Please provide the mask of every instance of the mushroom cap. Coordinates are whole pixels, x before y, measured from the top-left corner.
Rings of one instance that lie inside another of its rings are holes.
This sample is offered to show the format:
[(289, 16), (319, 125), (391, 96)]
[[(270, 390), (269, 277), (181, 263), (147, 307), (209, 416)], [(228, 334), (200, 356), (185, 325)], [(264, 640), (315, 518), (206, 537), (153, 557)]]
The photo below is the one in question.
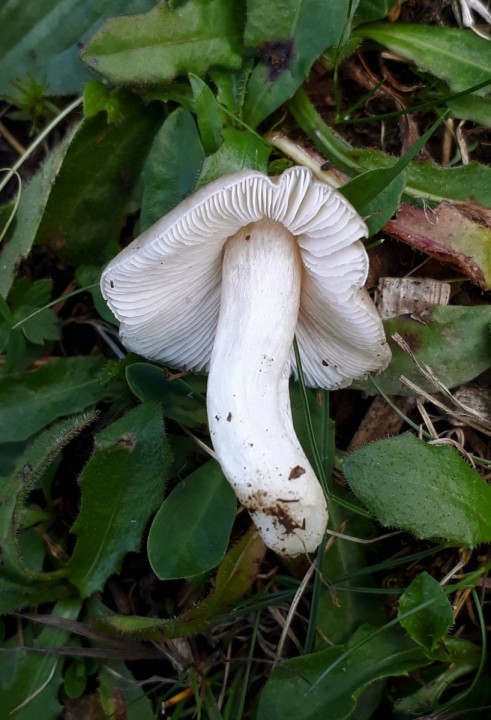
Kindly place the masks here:
[[(349, 203), (339, 192), (315, 178), (309, 168), (293, 167), (277, 177), (270, 178), (258, 172), (247, 170), (227, 175), (200, 189), (148, 229), (110, 262), (101, 278), (101, 292), (120, 324), (120, 336), (126, 347), (140, 355), (188, 370), (204, 371), (208, 369), (219, 314), (222, 255), (225, 242), (243, 226), (267, 217), (284, 225), (296, 239), (303, 263), (300, 309), (296, 331), (305, 381), (309, 386), (333, 389), (348, 385), (353, 379), (383, 368), (389, 363), (390, 355), (380, 318), (368, 294), (363, 288), (368, 273), (368, 257), (360, 238), (367, 235), (366, 225)], [(292, 351), (292, 370), (296, 370)]]

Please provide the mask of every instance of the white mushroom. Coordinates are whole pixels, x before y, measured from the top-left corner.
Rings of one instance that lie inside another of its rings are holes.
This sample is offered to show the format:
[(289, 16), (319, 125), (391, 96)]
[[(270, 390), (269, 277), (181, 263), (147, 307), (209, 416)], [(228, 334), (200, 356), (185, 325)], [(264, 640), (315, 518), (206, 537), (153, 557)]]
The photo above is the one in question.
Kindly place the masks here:
[(328, 518), (325, 496), (293, 429), (288, 386), (290, 371), (296, 371), (292, 348), (293, 336), (297, 337), (306, 384), (331, 389), (347, 386), (352, 379), (387, 366), (390, 356), (380, 319), (364, 287), (368, 266), (367, 254), (358, 239), (366, 234), (365, 224), (341, 194), (319, 181), (306, 168), (295, 167), (272, 179), (250, 170), (223, 177), (196, 192), (127, 247), (106, 267), (101, 280), (102, 292), (115, 316), (121, 321), (120, 336), (126, 347), (144, 356), (180, 368), (209, 371), (207, 398), (208, 417), (213, 446), (224, 472), (269, 547), (286, 557), (314, 551), (322, 539)]

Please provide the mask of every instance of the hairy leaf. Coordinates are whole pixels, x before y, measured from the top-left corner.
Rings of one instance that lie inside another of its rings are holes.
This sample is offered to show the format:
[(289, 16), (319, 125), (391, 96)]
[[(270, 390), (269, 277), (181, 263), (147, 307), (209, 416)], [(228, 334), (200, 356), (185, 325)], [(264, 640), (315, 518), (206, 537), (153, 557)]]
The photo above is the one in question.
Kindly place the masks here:
[(447, 446), (434, 446), (424, 443), (409, 433), (372, 443), (349, 454), (343, 464), (343, 470), (352, 490), (358, 498), (383, 525), (408, 531), (420, 538), (441, 539), (453, 545), (472, 547), (491, 540), (491, 488), (480, 475), (463, 460), (454, 448)]
[(243, 18), (242, 9), (235, 0), (211, 0), (205, 3), (195, 0), (191, 0), (173, 9), (166, 0), (162, 0), (156, 6), (146, 13), (108, 20), (82, 53), (82, 58), (87, 65), (115, 83), (148, 84), (157, 84), (174, 80), (176, 76), (192, 72), (201, 77), (213, 64), (237, 70), (241, 64), (241, 49)]
[(30, 566), (28, 560), (29, 554), (21, 551), (18, 541), (22, 541), (23, 535), (19, 530), (25, 501), (29, 493), (36, 485), (46, 470), (54, 461), (65, 445), (95, 419), (95, 413), (86, 413), (57, 422), (49, 429), (39, 434), (25, 449), (9, 477), (1, 478), (0, 527), (0, 544), (4, 562), (9, 570), (14, 570), (19, 579), (49, 579), (49, 574), (44, 575)]
[(108, 122), (107, 112), (101, 112), (84, 120), (69, 145), (63, 163), (50, 192), (48, 201), (36, 237), (37, 242), (45, 243), (54, 248), (59, 256), (73, 264), (100, 264), (108, 261), (119, 249), (118, 242), (129, 199), (151, 143), (153, 135), (161, 121), (161, 109), (155, 102), (146, 106), (139, 98), (121, 88), (112, 95), (118, 109), (118, 118), (116, 122)]
[(160, 409), (156, 403), (146, 403), (132, 410), (96, 436), (96, 451), (83, 470), (79, 480), (82, 494), (80, 514), (71, 530), (78, 536), (69, 567), (69, 577), (84, 597), (102, 588), (109, 576), (119, 571), (124, 554), (139, 550), (146, 523), (161, 501), (172, 460), (164, 433), (164, 428)]

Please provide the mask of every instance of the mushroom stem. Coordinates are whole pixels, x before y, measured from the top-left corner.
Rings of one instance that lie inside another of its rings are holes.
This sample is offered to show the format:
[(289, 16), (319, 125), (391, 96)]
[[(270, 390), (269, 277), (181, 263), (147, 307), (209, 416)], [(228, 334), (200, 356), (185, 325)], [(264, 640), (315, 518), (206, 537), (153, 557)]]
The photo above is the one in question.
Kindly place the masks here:
[(327, 522), (327, 507), (322, 489), (294, 431), (288, 387), (292, 344), (299, 310), (302, 267), (298, 245), (293, 235), (277, 222), (265, 218), (243, 228), (227, 241), (224, 251), (220, 313), (210, 365), (207, 399), (209, 425), (214, 448), (225, 475), (233, 487), (242, 505), (248, 509), (265, 543), (280, 555), (290, 556), (314, 551), (321, 542)]

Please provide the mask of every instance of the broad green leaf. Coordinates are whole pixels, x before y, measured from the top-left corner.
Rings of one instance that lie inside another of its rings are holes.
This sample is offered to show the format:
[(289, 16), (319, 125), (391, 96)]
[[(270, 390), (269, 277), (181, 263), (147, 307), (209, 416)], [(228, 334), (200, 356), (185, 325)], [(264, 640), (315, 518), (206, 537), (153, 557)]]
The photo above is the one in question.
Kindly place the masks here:
[[(411, 357), (402, 350), (392, 338), (397, 333), (404, 339), (419, 362), (428, 365), (446, 387), (451, 388), (470, 381), (491, 367), (491, 336), (489, 330), (491, 319), (491, 307), (485, 305), (468, 307), (462, 306), (438, 306), (421, 316), (401, 316), (384, 321), (385, 332), (392, 352), (392, 359), (387, 369), (375, 378), (376, 385), (387, 394), (406, 395), (414, 395), (414, 392), (400, 381), (401, 374), (426, 390), (433, 393), (438, 391), (432, 383), (424, 378)], [(365, 390), (372, 393), (376, 391), (370, 380), (354, 381), (352, 387)]]
[(168, 579), (189, 577), (201, 574), (213, 568), (222, 560), (227, 548), (236, 510), (236, 497), (217, 462), (211, 460), (180, 482), (165, 501), (152, 522), (147, 545), (149, 561), (155, 574), (161, 579)]
[[(432, 25), (409, 24), (399, 23), (376, 23), (358, 27), (354, 32), (355, 37), (373, 40), (401, 56), (412, 61), (421, 69), (447, 82), (450, 88), (455, 92), (464, 91), (472, 86), (491, 79), (491, 49), (489, 41), (468, 30)], [(491, 89), (491, 87), (480, 89), (479, 94), (484, 95)]]
[(11, 0), (0, 7), (0, 94), (19, 95), (14, 91), (12, 80), (33, 78), (40, 84), (46, 84), (46, 94), (53, 96), (77, 94), (93, 75), (79, 60), (80, 45), (86, 42), (107, 15), (114, 15), (143, 11), (152, 6), (154, 0), (42, 0)]
[[(10, 643), (11, 647), (0, 653), (0, 707), (5, 718), (15, 717), (19, 720), (57, 720), (62, 710), (58, 697), (62, 679), (63, 658), (55, 654), (30, 652), (28, 647), (22, 652)], [(67, 631), (54, 627), (45, 627), (29, 646), (34, 648), (64, 647), (69, 641), (70, 635)], [(80, 608), (78, 601), (66, 600), (58, 602), (53, 609), (52, 616), (69, 619), (76, 619)], [(21, 644), (20, 637), (17, 644)]]
[(469, 95), (448, 102), (447, 105), (450, 110), (453, 117), (466, 120), (471, 120), (479, 124), (489, 128), (491, 127), (491, 98)]
[(245, 169), (252, 169), (266, 173), (268, 160), (271, 149), (258, 135), (246, 130), (240, 130), (228, 126), (223, 129), (224, 142), (216, 153), (207, 157), (204, 161), (201, 174), (197, 184), (198, 187), (205, 185), (225, 174), (239, 171)]
[(374, 683), (388, 677), (407, 676), (412, 670), (420, 667), (427, 662), (422, 650), (397, 628), (386, 630), (375, 637), (368, 638), (374, 628), (364, 626), (357, 631), (346, 645), (332, 647), (314, 654), (283, 661), (280, 667), (274, 670), (260, 695), (256, 716), (256, 720), (270, 720), (274, 718), (285, 718), (299, 720), (325, 720), (329, 718), (344, 720), (351, 718), (359, 700), (363, 703), (363, 693)]
[[(400, 622), (414, 641), (423, 647), (425, 651), (431, 654), (439, 645), (451, 628), (454, 622), (454, 618), (452, 608), (448, 598), (442, 586), (426, 572), (421, 572), (410, 584), (399, 599), (399, 616), (406, 616), (401, 618)], [(430, 601), (427, 606), (410, 614), (413, 609)]]
[(185, 637), (205, 631), (213, 620), (222, 615), (248, 591), (258, 574), (266, 549), (256, 530), (252, 528), (241, 540), (230, 549), (219, 565), (214, 591), (201, 602), (177, 617), (162, 620), (146, 617), (113, 615), (101, 621), (102, 626), (106, 626), (117, 632), (131, 635), (135, 634), (141, 639), (149, 639), (160, 640), (164, 637), (168, 638)]
[(165, 0), (161, 0), (155, 7), (145, 13), (108, 20), (84, 50), (81, 57), (87, 65), (115, 83), (136, 84), (159, 84), (172, 81), (176, 76), (191, 73), (202, 76), (212, 64), (236, 70), (241, 64), (241, 50), (243, 19), (242, 3), (235, 0), (214, 0), (204, 3), (199, 0), (190, 0), (172, 10)]
[(45, 243), (53, 247), (58, 255), (72, 264), (101, 264), (110, 259), (119, 249), (118, 242), (129, 199), (155, 132), (161, 121), (161, 107), (156, 103), (145, 105), (139, 98), (125, 90), (119, 89), (113, 95), (119, 106), (119, 120), (113, 124), (108, 123), (106, 112), (102, 112), (83, 121), (70, 144), (59, 172), (52, 188), (36, 238), (37, 242)]
[(119, 572), (124, 555), (140, 548), (143, 533), (150, 516), (160, 504), (172, 461), (168, 448), (160, 409), (156, 403), (146, 403), (134, 409), (97, 435), (94, 453), (80, 475), (81, 499), (80, 513), (72, 529), (78, 538), (69, 565), (69, 577), (84, 598), (102, 588), (110, 575)]
[(480, 475), (463, 460), (454, 448), (447, 446), (432, 446), (417, 439), (410, 433), (372, 443), (348, 455), (343, 464), (343, 470), (350, 486), (357, 497), (382, 524), (408, 531), (420, 538), (431, 539), (441, 539), (453, 545), (474, 547), (478, 544), (491, 541), (491, 488)]
[(21, 193), (19, 204), (14, 222), (9, 229), (6, 238), (0, 246), (0, 294), (3, 298), (7, 297), (14, 280), (16, 268), (21, 259), (28, 255), (35, 241), (39, 226), (41, 222), (51, 190), (59, 171), (68, 147), (76, 130), (76, 125), (55, 149), (50, 152), (47, 158)]
[(128, 366), (126, 373), (127, 382), (132, 392), (142, 401), (157, 401), (162, 405), (164, 416), (190, 427), (207, 424), (206, 403), (204, 396), (194, 391), (190, 385), (181, 379), (170, 379), (167, 371), (150, 363), (135, 363)]
[(56, 358), (34, 371), (9, 375), (0, 379), (0, 442), (17, 442), (27, 439), (57, 418), (85, 410), (107, 396), (107, 390), (99, 383), (97, 375), (105, 362), (101, 357), (85, 357)]
[[(155, 136), (154, 140), (143, 169), (143, 191), (140, 221), (140, 228), (142, 232), (175, 207), (192, 192), (199, 176), (205, 155), (193, 116), (181, 107), (171, 113)], [(183, 152), (185, 148), (185, 160), (183, 163)]]
[(255, 49), (261, 59), (249, 78), (247, 95), (244, 106), (244, 119), (251, 126), (255, 128), (270, 114), (291, 97), (305, 79), (313, 63), (326, 48), (340, 45), (349, 15), (350, 0), (333, 0), (327, 9), (324, 0), (276, 0), (273, 13), (270, 6), (261, 0), (249, 0), (245, 33), (245, 46)]
[[(491, 168), (477, 163), (451, 168), (443, 168), (426, 161), (412, 161), (406, 169), (407, 177), (405, 193), (410, 196), (436, 202), (446, 199), (464, 202), (478, 203), (486, 207), (491, 206)], [(392, 167), (397, 159), (375, 150), (364, 150), (354, 149), (327, 125), (315, 109), (303, 90), (299, 90), (288, 105), (295, 119), (320, 152), (338, 168), (351, 175), (357, 175), (364, 171)]]
[(43, 575), (29, 563), (28, 555), (19, 545), (23, 538), (21, 519), (26, 499), (30, 491), (35, 487), (45, 471), (54, 461), (64, 446), (96, 418), (93, 413), (86, 413), (58, 422), (49, 429), (39, 434), (27, 447), (17, 462), (15, 468), (8, 477), (0, 478), (0, 486), (3, 500), (0, 504), (0, 545), (4, 562), (20, 578), (36, 578), (49, 580), (49, 574)]

